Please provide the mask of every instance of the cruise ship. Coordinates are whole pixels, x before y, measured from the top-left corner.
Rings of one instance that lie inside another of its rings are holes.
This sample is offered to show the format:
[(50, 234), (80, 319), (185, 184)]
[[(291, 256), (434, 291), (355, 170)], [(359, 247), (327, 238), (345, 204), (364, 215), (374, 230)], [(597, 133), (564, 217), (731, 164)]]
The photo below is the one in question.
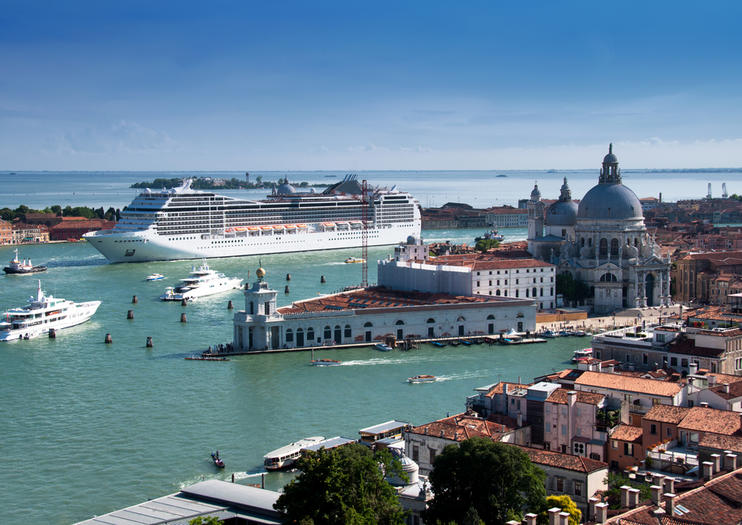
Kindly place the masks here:
[(121, 213), (121, 217), (113, 229), (90, 232), (84, 237), (111, 262), (128, 262), (225, 257), (360, 247), (366, 234), (368, 246), (394, 245), (406, 240), (410, 235), (419, 237), (421, 230), (420, 204), (413, 196), (394, 187), (390, 189), (375, 187), (367, 189), (365, 211), (362, 185), (353, 174), (320, 192), (298, 191), (288, 183), (280, 184), (267, 199), (258, 201), (239, 199), (191, 189), (191, 179), (185, 180), (182, 187), (157, 191), (146, 189)]

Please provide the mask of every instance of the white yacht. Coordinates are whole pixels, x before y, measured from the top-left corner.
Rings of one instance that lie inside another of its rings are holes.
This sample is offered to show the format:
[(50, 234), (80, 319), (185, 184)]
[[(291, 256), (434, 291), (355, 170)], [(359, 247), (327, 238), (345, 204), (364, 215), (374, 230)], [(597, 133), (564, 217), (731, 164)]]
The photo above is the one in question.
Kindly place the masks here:
[(267, 470), (279, 470), (291, 467), (296, 460), (301, 456), (301, 450), (306, 447), (322, 442), (325, 438), (321, 436), (308, 437), (270, 452), (264, 456), (264, 465)]
[(228, 277), (221, 273), (209, 268), (208, 264), (204, 261), (198, 268), (193, 267), (191, 275), (187, 278), (181, 280), (180, 284), (174, 287), (168, 287), (160, 298), (163, 301), (173, 301), (192, 300), (197, 298), (211, 295), (235, 289), (241, 289), (243, 279)]
[(411, 236), (419, 237), (421, 230), (420, 204), (413, 196), (394, 187), (388, 189), (364, 185), (351, 175), (319, 193), (298, 189), (287, 183), (280, 184), (265, 200), (256, 201), (234, 198), (191, 189), (189, 179), (181, 187), (168, 190), (146, 190), (136, 197), (121, 213), (121, 217), (113, 229), (86, 233), (84, 238), (111, 262), (139, 262), (144, 261), (225, 257), (361, 247), (365, 240), (368, 246), (396, 245)]
[(49, 332), (51, 329), (58, 330), (71, 327), (82, 323), (88, 320), (94, 315), (101, 303), (100, 301), (92, 301), (80, 303), (45, 295), (41, 288), (40, 280), (36, 295), (29, 298), (29, 305), (9, 310), (4, 314), (4, 318), (0, 325), (0, 341), (9, 341), (21, 339), (30, 339)]

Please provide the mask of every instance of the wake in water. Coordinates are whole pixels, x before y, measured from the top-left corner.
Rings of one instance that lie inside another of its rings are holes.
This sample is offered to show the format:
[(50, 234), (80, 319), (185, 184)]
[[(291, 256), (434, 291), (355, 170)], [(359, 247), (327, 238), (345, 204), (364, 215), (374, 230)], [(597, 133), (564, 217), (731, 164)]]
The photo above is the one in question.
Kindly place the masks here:
[(492, 377), (491, 373), (487, 371), (478, 370), (476, 371), (468, 371), (442, 376), (438, 376), (436, 382), (453, 381), (475, 379), (487, 377)]
[(402, 364), (420, 362), (429, 362), (431, 359), (425, 359), (421, 356), (417, 357), (405, 358), (392, 358), (388, 359), (380, 358), (373, 358), (366, 360), (351, 360), (342, 362), (340, 366), (370, 366), (385, 365)]
[(73, 259), (69, 260), (57, 259), (51, 259), (45, 264), (49, 268), (55, 268), (89, 266), (95, 266), (109, 264), (106, 258), (100, 255), (92, 255), (82, 259)]

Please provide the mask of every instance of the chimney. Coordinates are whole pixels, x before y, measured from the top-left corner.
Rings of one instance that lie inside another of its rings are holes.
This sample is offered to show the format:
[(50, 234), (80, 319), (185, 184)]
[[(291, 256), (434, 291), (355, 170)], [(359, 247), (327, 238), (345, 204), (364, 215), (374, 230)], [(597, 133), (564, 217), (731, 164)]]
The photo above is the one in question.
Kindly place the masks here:
[(548, 513), (549, 525), (559, 525), (559, 513), (560, 513), (562, 509), (558, 507), (556, 507), (548, 509)]
[(568, 405), (570, 406), (574, 406), (576, 402), (577, 398), (577, 392), (575, 391), (570, 391), (567, 393), (568, 399)]
[(659, 474), (654, 473), (653, 475), (652, 473), (652, 483), (655, 485), (662, 487), (664, 486), (664, 481), (666, 477), (665, 475)]
[(709, 386), (714, 386), (717, 382), (717, 377), (713, 374), (709, 374), (707, 377)]
[(588, 514), (587, 517), (586, 515), (587, 521), (594, 520), (596, 512), (596, 506), (599, 502), (600, 500), (599, 499), (595, 497), (590, 497), (588, 503)]
[(670, 477), (666, 477), (664, 480), (664, 490), (666, 493), (670, 493), (674, 494), (674, 488), (675, 478)]
[(725, 469), (731, 471), (736, 470), (737, 466), (737, 455), (732, 453), (727, 453), (725, 456)]
[(692, 363), (689, 363), (689, 375), (693, 375), (697, 374), (698, 370), (698, 363), (694, 362), (690, 362)]
[(702, 469), (703, 479), (707, 481), (711, 480), (713, 476), (714, 470), (714, 466), (713, 462), (709, 461), (702, 462)]
[(629, 508), (630, 505), (629, 494), (631, 487), (627, 485), (620, 486), (620, 508)]
[(603, 524), (607, 521), (608, 507), (608, 503), (604, 502), (595, 505), (596, 514), (594, 520), (596, 524)]
[(640, 490), (635, 488), (630, 488), (629, 491), (629, 507), (633, 509), (637, 507), (639, 503), (640, 494)]
[(672, 493), (664, 493), (665, 505), (665, 511), (668, 517), (672, 517), (674, 509), (674, 502), (676, 495)]
[(712, 461), (714, 465), (714, 473), (718, 473), (721, 469), (721, 455), (717, 453), (715, 453), (710, 455)]
[(504, 383), (503, 384), (503, 393), (506, 397), (508, 394), (509, 390), (507, 382), (506, 382)]
[(728, 382), (727, 384), (723, 384), (722, 389), (724, 393), (729, 394), (730, 388)]
[(537, 521), (538, 515), (533, 513), (528, 513), (524, 515), (525, 521), (525, 525), (536, 525)]
[(662, 487), (658, 485), (652, 485), (650, 488), (652, 504), (658, 507), (661, 503)]
[(523, 418), (522, 413), (518, 413), (517, 416), (517, 427), (520, 428), (523, 426)]
[(559, 525), (569, 525), (570, 512), (563, 511), (559, 513)]

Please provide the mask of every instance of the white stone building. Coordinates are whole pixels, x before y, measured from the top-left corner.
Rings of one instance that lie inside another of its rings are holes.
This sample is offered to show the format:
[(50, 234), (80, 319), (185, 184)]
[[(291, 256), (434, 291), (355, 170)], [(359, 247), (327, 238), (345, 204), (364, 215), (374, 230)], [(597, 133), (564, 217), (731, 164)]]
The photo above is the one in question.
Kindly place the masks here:
[(604, 158), (598, 184), (588, 191), (577, 207), (571, 200), (571, 195), (565, 180), (559, 200), (545, 210), (537, 185), (533, 190), (528, 204), (529, 216), (528, 248), (534, 256), (558, 265), (558, 273), (567, 272), (590, 287), (589, 304), (596, 313), (605, 313), (628, 307), (667, 306), (671, 305), (670, 286), (670, 260), (660, 256), (660, 248), (645, 227), (641, 203), (632, 190), (623, 185), (617, 157), (613, 154), (612, 145)]

